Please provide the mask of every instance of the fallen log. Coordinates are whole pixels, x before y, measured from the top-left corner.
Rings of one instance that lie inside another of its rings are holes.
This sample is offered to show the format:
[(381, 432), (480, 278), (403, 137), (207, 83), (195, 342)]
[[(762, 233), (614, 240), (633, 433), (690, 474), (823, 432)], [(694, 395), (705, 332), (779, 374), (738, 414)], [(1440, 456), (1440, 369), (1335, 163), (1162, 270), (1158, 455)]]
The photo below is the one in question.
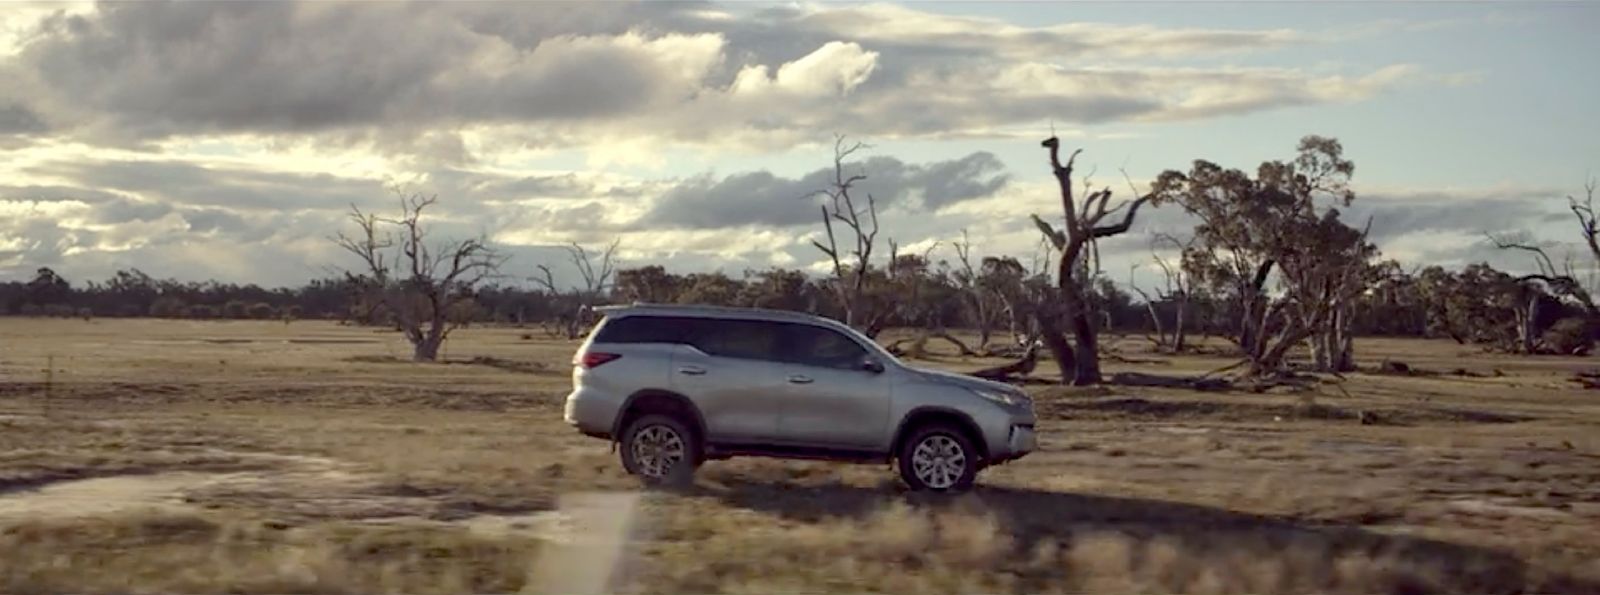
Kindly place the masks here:
[(1009, 364), (982, 369), (969, 373), (969, 375), (984, 379), (1003, 382), (1008, 381), (1013, 377), (1023, 378), (1029, 376), (1036, 368), (1038, 356), (1038, 344), (1036, 343), (1028, 347), (1020, 359)]
[(1234, 389), (1233, 381), (1221, 378), (1163, 376), (1136, 372), (1122, 372), (1112, 376), (1110, 384), (1121, 386), (1175, 388), (1213, 392), (1224, 392)]
[(1600, 371), (1575, 372), (1569, 379), (1571, 382), (1578, 383), (1582, 389), (1600, 390)]

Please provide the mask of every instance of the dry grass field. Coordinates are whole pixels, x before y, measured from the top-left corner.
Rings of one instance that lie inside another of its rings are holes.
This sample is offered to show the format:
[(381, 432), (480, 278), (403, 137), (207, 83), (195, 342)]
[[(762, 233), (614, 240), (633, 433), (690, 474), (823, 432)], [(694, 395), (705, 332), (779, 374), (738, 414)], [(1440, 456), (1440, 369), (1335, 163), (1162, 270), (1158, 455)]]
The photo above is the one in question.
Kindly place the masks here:
[[(560, 421), (573, 343), (501, 328), (461, 330), (446, 346), (448, 363), (421, 365), (400, 361), (409, 352), (396, 333), (319, 323), (0, 319), (0, 591), (12, 593), (99, 592), (506, 592), (551, 590), (551, 575), (577, 571), (571, 555), (589, 529), (561, 503), (590, 491), (640, 494), (612, 588), (634, 592), (1600, 592), (1600, 393), (1578, 390), (1565, 376), (1600, 365), (1595, 359), (1502, 357), (1446, 342), (1367, 340), (1356, 346), (1364, 367), (1392, 357), (1425, 372), (1411, 375), (1355, 374), (1305, 392), (1202, 393), (1162, 389), (1033, 387), (1040, 414), (1041, 452), (981, 475), (976, 491), (952, 498), (905, 494), (887, 466), (744, 459), (706, 464), (690, 488), (642, 493), (603, 442), (578, 436)], [(1107, 372), (1185, 373), (1225, 366), (1226, 357), (1167, 357), (1138, 352), (1131, 338)], [(967, 371), (995, 363), (936, 355), (920, 364)]]

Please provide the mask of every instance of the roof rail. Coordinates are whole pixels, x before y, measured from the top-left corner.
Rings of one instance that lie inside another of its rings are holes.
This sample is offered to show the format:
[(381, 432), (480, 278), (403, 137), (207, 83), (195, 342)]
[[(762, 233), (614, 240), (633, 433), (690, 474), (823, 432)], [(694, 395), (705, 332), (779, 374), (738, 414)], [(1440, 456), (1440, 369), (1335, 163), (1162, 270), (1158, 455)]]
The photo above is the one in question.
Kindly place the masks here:
[(813, 319), (820, 317), (806, 312), (763, 308), (727, 306), (700, 304), (653, 303), (636, 301), (629, 304), (599, 306), (593, 309), (602, 312), (608, 312), (632, 309), (686, 310), (708, 312), (722, 312), (771, 315)]

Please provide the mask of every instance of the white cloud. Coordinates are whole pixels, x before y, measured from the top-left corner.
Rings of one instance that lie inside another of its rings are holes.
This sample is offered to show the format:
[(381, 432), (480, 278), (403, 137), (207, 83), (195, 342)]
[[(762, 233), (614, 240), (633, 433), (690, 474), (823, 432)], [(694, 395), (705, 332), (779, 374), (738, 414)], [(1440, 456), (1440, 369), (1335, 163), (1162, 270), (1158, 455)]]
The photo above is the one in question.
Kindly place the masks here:
[[(873, 140), (1013, 138), (1060, 123), (1063, 136), (1107, 140), (1157, 136), (1160, 130), (1108, 130), (1125, 124), (1203, 119), (1297, 106), (1363, 101), (1410, 84), (1469, 84), (1480, 73), (1432, 73), (1413, 66), (1239, 67), (1235, 55), (1340, 39), (1299, 30), (1070, 23), (1034, 27), (884, 4), (812, 4), (726, 7), (672, 3), (150, 3), (15, 5), (0, 17), (0, 176), (0, 268), (67, 263), (91, 272), (136, 265), (159, 274), (294, 283), (341, 258), (325, 238), (339, 228), (349, 203), (377, 210), (392, 206), (388, 183), (439, 194), (439, 236), (484, 234), (529, 257), (570, 240), (592, 245), (620, 236), (629, 262), (665, 262), (690, 267), (815, 266), (815, 204), (801, 198), (826, 182), (809, 145), (837, 130)], [(1038, 238), (1026, 215), (1054, 213), (1057, 199), (1048, 180), (1011, 180), (1006, 163), (975, 145), (964, 157), (913, 164), (882, 154), (863, 162), (885, 215), (884, 232), (911, 251), (970, 232), (985, 253), (1030, 254)], [(752, 166), (714, 175), (729, 156), (789, 160), (777, 175)], [(1138, 225), (1172, 225), (1177, 220), (1160, 211)], [(1393, 219), (1427, 220), (1434, 213), (1392, 211)], [(1436, 217), (1440, 228), (1472, 223)]]
[[(1049, 119), (1069, 123), (1194, 119), (1309, 104), (1361, 100), (1418, 76), (1413, 67), (1394, 65), (1369, 72), (1317, 74), (1295, 69), (1241, 69), (1224, 66), (1163, 67), (1136, 61), (1170, 57), (1199, 57), (1313, 42), (1316, 37), (1285, 29), (1203, 29), (1085, 23), (1024, 27), (986, 18), (943, 15), (895, 5), (811, 5), (755, 11), (737, 18), (713, 8), (663, 4), (620, 8), (599, 4), (550, 7), (506, 3), (439, 5), (276, 3), (101, 4), (93, 14), (55, 21), (21, 53), (0, 64), (27, 84), (0, 103), (13, 126), (45, 127), (100, 144), (181, 143), (190, 137), (257, 135), (285, 145), (310, 143), (408, 155), (429, 163), (463, 164), (505, 146), (588, 148), (591, 168), (663, 164), (662, 143), (776, 151), (814, 138), (818, 130), (843, 130), (877, 138), (974, 137)], [(1459, 83), (1463, 76), (1444, 74), (1439, 81)]]
[(870, 76), (876, 65), (879, 53), (864, 50), (858, 43), (831, 41), (802, 58), (781, 65), (774, 77), (769, 77), (767, 65), (747, 65), (736, 78), (730, 90), (735, 95), (760, 95), (768, 93), (784, 93), (811, 96), (838, 96), (847, 95)]

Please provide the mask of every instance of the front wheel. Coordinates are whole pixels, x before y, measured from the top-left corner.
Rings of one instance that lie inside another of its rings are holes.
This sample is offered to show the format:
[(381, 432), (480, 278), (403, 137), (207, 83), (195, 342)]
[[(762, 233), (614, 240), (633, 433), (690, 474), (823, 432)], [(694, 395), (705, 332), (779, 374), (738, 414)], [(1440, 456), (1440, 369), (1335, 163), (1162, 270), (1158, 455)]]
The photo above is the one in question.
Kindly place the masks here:
[(648, 484), (657, 484), (687, 482), (700, 462), (700, 448), (695, 436), (681, 421), (668, 416), (652, 414), (643, 416), (631, 423), (623, 434), (621, 456), (624, 467), (631, 474), (638, 476)]
[(930, 425), (917, 429), (901, 446), (897, 456), (901, 477), (913, 490), (944, 491), (958, 491), (970, 488), (974, 482), (980, 463), (977, 452), (972, 443), (962, 432), (946, 425)]

